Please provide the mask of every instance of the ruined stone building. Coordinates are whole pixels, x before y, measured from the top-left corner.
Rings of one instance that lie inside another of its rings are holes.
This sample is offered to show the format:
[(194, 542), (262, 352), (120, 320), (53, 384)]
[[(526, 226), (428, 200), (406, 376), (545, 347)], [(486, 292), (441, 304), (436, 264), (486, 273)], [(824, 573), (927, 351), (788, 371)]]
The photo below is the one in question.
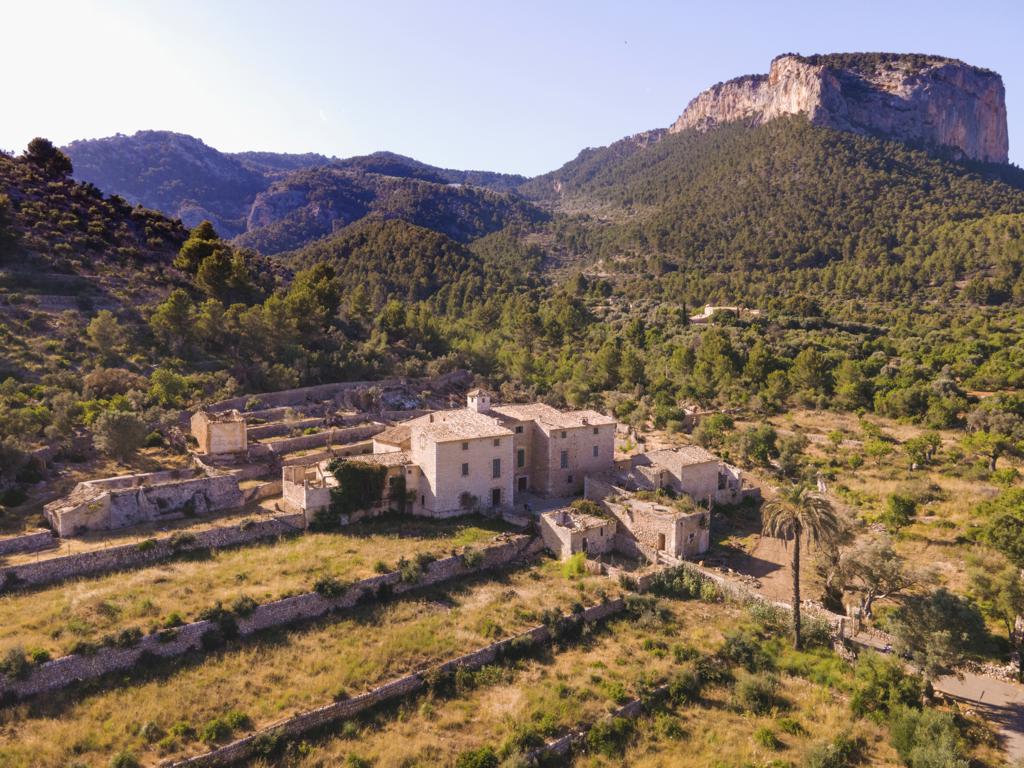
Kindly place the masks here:
[(229, 474), (195, 469), (182, 469), (91, 480), (78, 483), (69, 495), (44, 505), (44, 515), (56, 533), (64, 537), (95, 530), (110, 530), (148, 522), (154, 522), (229, 510), (243, 505), (243, 496), (237, 478)]
[(191, 417), (191, 432), (197, 441), (199, 454), (214, 456), (245, 453), (248, 447), (247, 434), (247, 426), (244, 416), (237, 410), (214, 413), (201, 409)]

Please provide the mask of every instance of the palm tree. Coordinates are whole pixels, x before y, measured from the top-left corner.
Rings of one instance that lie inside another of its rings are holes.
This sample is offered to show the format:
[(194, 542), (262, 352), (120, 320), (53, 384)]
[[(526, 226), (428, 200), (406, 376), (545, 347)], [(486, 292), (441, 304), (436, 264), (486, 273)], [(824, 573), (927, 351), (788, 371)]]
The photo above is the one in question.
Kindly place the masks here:
[(841, 523), (832, 505), (826, 498), (801, 484), (779, 490), (778, 494), (764, 505), (762, 513), (763, 520), (762, 535), (777, 537), (786, 542), (792, 540), (791, 562), (792, 572), (792, 604), (794, 648), (799, 649), (801, 644), (800, 571), (800, 558), (801, 538), (806, 536), (808, 543), (830, 543), (840, 535)]

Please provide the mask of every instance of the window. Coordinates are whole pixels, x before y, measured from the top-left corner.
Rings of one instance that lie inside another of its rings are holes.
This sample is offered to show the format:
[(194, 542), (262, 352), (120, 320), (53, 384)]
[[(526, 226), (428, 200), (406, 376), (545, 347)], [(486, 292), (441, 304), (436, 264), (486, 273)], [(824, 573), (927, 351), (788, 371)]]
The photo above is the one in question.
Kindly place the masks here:
[(462, 450), (465, 451), (469, 449), (469, 443), (467, 442), (463, 442), (462, 445)]
[(564, 450), (560, 452), (560, 467), (563, 469), (567, 469), (569, 465), (568, 458), (568, 451)]
[(515, 433), (518, 434), (522, 434), (524, 430), (524, 429), (523, 425), (517, 425), (515, 428)]
[(599, 456), (599, 446), (595, 445), (594, 445), (592, 449), (593, 457), (596, 458)]
[(517, 467), (521, 468), (525, 466), (525, 449), (517, 449)]
[(500, 446), (501, 442), (500, 438), (495, 438), (493, 441), (493, 445), (494, 447), (498, 447)]
[(501, 475), (501, 458), (495, 458), (492, 462), (492, 478), (499, 478)]
[(599, 433), (599, 429), (598, 427), (594, 427), (593, 429), (593, 433), (594, 435), (598, 435)]
[(561, 431), (561, 438), (565, 439), (567, 436), (567, 432), (565, 431)]
[(462, 476), (468, 476), (469, 474), (469, 464), (467, 463), (462, 463), (461, 468), (461, 472)]
[(425, 506), (425, 495), (421, 495), (421, 506)]
[(395, 477), (388, 477), (388, 484), (389, 490), (393, 491), (396, 485), (399, 478)]
[(719, 473), (718, 478), (718, 490), (724, 490), (727, 485), (727, 478), (725, 473)]
[(573, 481), (573, 477), (570, 473), (567, 477), (567, 484), (571, 484)]

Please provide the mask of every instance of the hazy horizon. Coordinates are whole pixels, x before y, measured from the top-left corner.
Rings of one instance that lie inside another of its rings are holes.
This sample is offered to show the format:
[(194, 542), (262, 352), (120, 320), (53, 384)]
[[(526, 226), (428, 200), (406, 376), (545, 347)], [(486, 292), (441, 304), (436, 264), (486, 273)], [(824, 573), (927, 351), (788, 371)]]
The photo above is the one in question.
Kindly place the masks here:
[(443, 167), (536, 175), (557, 168), (587, 147), (600, 146), (641, 131), (670, 125), (697, 93), (715, 83), (745, 74), (766, 72), (773, 56), (786, 52), (884, 51), (933, 53), (999, 71), (1006, 85), (1011, 163), (1024, 160), (1024, 63), (1017, 54), (1016, 31), (1024, 20), (1024, 8), (1009, 2), (978, 3), (966, 19), (961, 7), (932, 2), (867, 3), (842, 11), (812, 3), (757, 4), (741, 2), (712, 8), (657, 2), (633, 4), (566, 2), (553, 6), (533, 1), (502, 9), (452, 1), (424, 4), (396, 0), (372, 5), (305, 2), (286, 10), (269, 3), (222, 2), (211, 8), (192, 0), (169, 6), (141, 6), (110, 0), (43, 2), (5, 9), (10, 34), (0, 59), (12, 78), (13, 103), (23, 105), (0, 124), (0, 147), (19, 152), (33, 136), (44, 136), (59, 144), (145, 130), (167, 130), (192, 135), (221, 151), (313, 152), (342, 158), (386, 149)]

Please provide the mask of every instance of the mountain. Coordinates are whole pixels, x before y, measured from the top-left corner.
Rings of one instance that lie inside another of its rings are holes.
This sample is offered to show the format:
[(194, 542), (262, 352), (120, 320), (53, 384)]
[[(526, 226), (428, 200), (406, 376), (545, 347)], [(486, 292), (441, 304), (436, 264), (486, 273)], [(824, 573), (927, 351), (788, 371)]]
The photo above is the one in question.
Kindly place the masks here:
[(377, 161), (356, 169), (343, 163), (295, 172), (274, 183), (253, 201), (246, 224), (246, 232), (236, 239), (239, 244), (254, 248), (266, 255), (292, 250), (368, 216), (399, 219), (439, 232), (465, 243), (511, 224), (530, 224), (542, 221), (546, 216), (540, 209), (517, 197), (467, 185), (438, 180), (435, 171), (402, 165), (402, 170), (419, 175), (390, 175), (364, 170), (368, 168), (392, 170), (385, 162)]
[(209, 219), (222, 234), (231, 237), (244, 231), (245, 217), (252, 199), (269, 184), (264, 173), (247, 166), (241, 159), (219, 152), (194, 137), (166, 131), (140, 131), (131, 136), (121, 134), (103, 139), (75, 141), (62, 149), (72, 159), (75, 179), (91, 183), (108, 193), (120, 195), (130, 202), (161, 211), (171, 217), (180, 218), (186, 227), (193, 227), (204, 219)]
[(985, 162), (1008, 162), (1008, 137), (1004, 87), (999, 74), (944, 57), (913, 54), (855, 53), (806, 56), (787, 54), (774, 58), (768, 75), (748, 75), (713, 86), (693, 99), (669, 130), (674, 133), (691, 129), (705, 130), (721, 124), (738, 121), (754, 126), (784, 115), (806, 114), (811, 124), (948, 150), (956, 157)]
[[(841, 286), (850, 295), (886, 290), (888, 299), (907, 294), (936, 280), (951, 287), (966, 270), (992, 269), (999, 235), (973, 252), (951, 251), (932, 237), (944, 225), (1024, 213), (1024, 173), (1010, 165), (964, 165), (892, 141), (814, 126), (802, 115), (779, 117), (754, 127), (732, 122), (704, 132), (692, 129), (666, 135), (650, 144), (627, 138), (606, 148), (586, 151), (562, 168), (530, 182), (522, 191), (561, 211), (584, 214), (559, 225), (560, 242), (568, 250), (624, 276), (650, 272), (652, 257), (664, 269), (688, 273), (684, 295), (692, 302), (726, 289), (734, 299), (766, 300), (772, 285), (759, 274), (789, 275), (839, 265), (853, 276)], [(920, 271), (923, 260), (947, 258), (941, 270)], [(676, 282), (635, 284), (656, 292)], [(882, 273), (890, 274), (892, 283), (877, 280)], [(1019, 278), (1020, 266), (1013, 268), (1012, 280)]]
[[(206, 218), (227, 238), (240, 236), (240, 242), (274, 252), (295, 248), (373, 211), (382, 210), (393, 216), (408, 215), (413, 222), (435, 227), (459, 239), (467, 239), (503, 226), (509, 210), (523, 210), (523, 204), (500, 197), (526, 181), (526, 177), (483, 171), (467, 171), (439, 168), (388, 151), (338, 160), (314, 153), (290, 154), (267, 152), (223, 153), (190, 136), (166, 131), (141, 131), (131, 136), (121, 134), (103, 139), (74, 141), (63, 149), (73, 162), (75, 178), (181, 220), (190, 229)], [(444, 188), (450, 185), (472, 186), (475, 191), (460, 192)], [(416, 181), (432, 183), (432, 187), (417, 186)], [(384, 182), (385, 177), (411, 182)]]

